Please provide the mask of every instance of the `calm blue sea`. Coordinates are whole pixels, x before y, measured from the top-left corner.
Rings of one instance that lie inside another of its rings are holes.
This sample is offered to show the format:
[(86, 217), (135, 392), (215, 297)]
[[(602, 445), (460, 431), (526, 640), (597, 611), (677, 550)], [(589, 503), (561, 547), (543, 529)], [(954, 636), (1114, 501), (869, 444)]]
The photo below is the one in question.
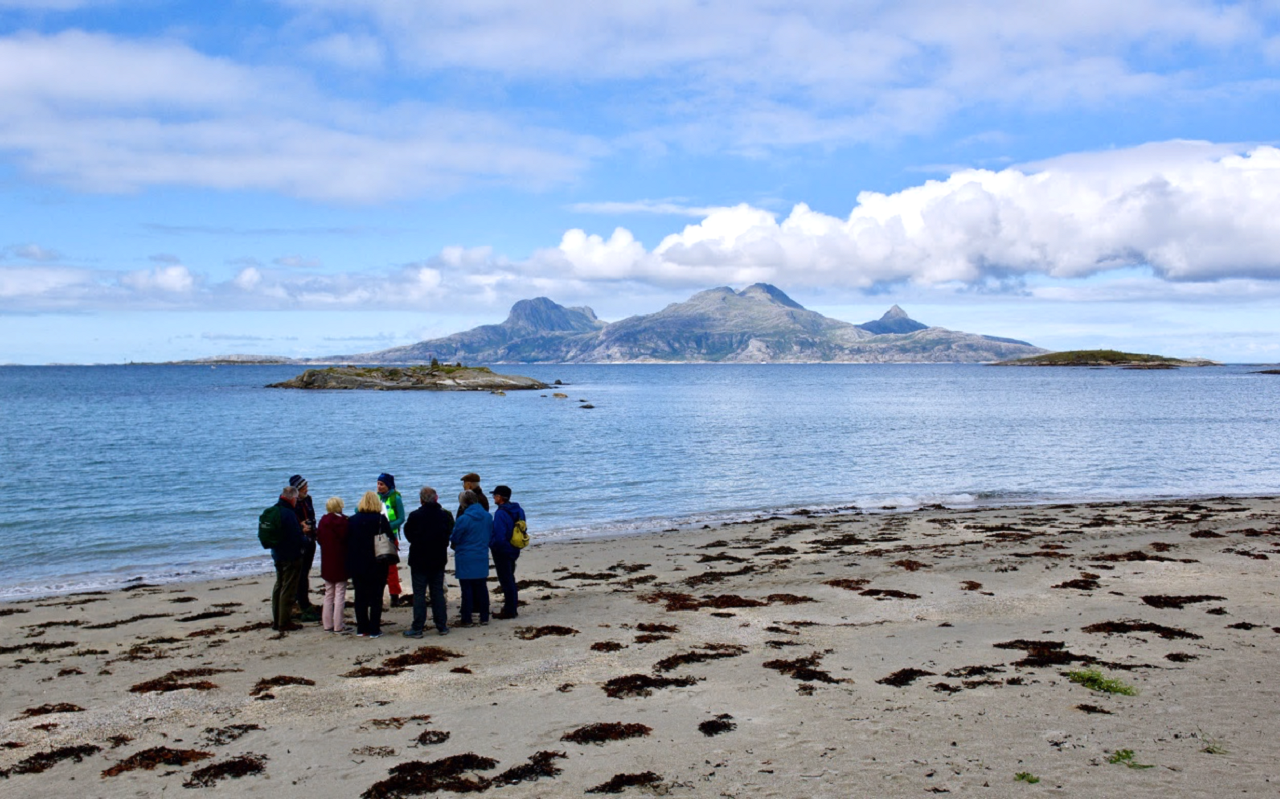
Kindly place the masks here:
[(451, 500), (468, 470), (481, 473), (486, 490), (505, 482), (526, 509), (535, 539), (613, 535), (703, 524), (804, 507), (954, 505), (1276, 493), (1280, 488), (1280, 379), (1237, 366), (1169, 371), (998, 368), (970, 365), (629, 365), (499, 367), (548, 381), (564, 380), (568, 401), (543, 393), (311, 392), (264, 389), (264, 384), (296, 375), (298, 367), (203, 366), (0, 367), (0, 491), (7, 508), (0, 520), (0, 598), (108, 587), (139, 577), (151, 583), (264, 570), (270, 561), (256, 541), (256, 517), (295, 471), (308, 477), (318, 506), (335, 494), (351, 507), (382, 471), (392, 472), (411, 509), (419, 487), (429, 483)]

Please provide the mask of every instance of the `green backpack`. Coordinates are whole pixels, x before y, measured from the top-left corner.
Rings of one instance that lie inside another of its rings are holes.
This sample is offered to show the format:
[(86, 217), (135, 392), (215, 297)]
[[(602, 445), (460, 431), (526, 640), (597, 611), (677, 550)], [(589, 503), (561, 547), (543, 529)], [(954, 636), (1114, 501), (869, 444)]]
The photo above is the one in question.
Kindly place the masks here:
[(274, 505), (261, 512), (259, 519), (258, 537), (263, 549), (273, 549), (281, 542), (283, 526), (281, 511), (279, 505)]

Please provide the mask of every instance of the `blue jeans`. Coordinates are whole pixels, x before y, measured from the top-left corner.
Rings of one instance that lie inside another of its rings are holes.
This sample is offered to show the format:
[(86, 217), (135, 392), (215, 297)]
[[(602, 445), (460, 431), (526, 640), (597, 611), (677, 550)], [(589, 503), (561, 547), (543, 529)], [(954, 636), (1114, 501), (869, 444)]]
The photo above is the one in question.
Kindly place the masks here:
[(466, 625), (471, 623), (473, 610), (479, 613), (480, 622), (485, 622), (489, 621), (489, 596), (486, 577), (476, 579), (460, 579), (461, 595), (461, 606), (460, 610), (461, 622)]
[(436, 570), (412, 570), (411, 575), (413, 598), (413, 615), (412, 630), (420, 632), (425, 628), (427, 597), (429, 590), (433, 621), (437, 630), (447, 630), (447, 612), (445, 594), (445, 573), (443, 568)]
[(516, 564), (518, 557), (508, 557), (493, 550), (492, 555), (497, 577), (504, 596), (502, 610), (503, 615), (510, 616), (517, 615), (518, 605), (517, 586), (515, 576)]

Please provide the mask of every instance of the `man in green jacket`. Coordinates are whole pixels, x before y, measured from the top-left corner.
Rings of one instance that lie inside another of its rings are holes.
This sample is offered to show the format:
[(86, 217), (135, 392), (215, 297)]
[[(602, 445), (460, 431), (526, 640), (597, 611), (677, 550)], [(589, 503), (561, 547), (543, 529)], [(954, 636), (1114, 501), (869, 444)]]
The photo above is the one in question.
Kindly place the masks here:
[[(406, 517), (401, 495), (395, 488), (395, 477), (388, 473), (381, 473), (377, 480), (377, 492), (383, 504), (383, 513), (387, 516), (396, 545), (399, 550), (400, 531)], [(398, 564), (389, 564), (387, 585), (390, 593), (390, 606), (395, 607), (401, 604), (402, 588), (398, 574)], [(407, 596), (402, 604), (409, 605), (411, 601)]]

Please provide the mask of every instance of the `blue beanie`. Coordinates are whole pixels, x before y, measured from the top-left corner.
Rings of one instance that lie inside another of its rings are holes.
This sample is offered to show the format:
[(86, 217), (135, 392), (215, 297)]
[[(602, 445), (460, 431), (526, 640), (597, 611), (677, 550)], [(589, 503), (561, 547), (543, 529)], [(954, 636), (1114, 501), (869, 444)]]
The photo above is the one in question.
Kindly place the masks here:
[(394, 476), (387, 473), (383, 473), (378, 476), (377, 480), (385, 484), (391, 490), (395, 490), (395, 480)]

